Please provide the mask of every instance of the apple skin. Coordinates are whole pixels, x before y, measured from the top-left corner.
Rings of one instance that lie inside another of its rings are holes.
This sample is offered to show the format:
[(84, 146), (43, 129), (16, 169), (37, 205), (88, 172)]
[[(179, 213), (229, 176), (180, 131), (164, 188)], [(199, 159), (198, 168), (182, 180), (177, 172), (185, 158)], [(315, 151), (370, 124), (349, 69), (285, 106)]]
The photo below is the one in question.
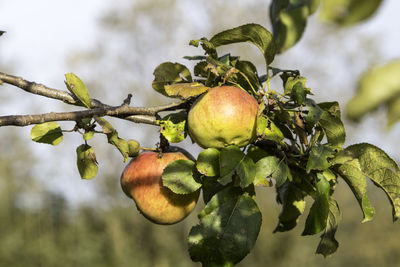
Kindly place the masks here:
[(231, 86), (222, 86), (213, 88), (197, 99), (190, 109), (188, 116), (188, 130), (191, 137), (197, 144), (203, 148), (222, 148), (231, 145), (235, 145), (242, 147), (250, 143), (256, 137), (256, 129), (258, 106), (256, 99), (242, 89)]
[(173, 224), (182, 220), (194, 209), (199, 197), (200, 189), (190, 194), (177, 194), (162, 185), (162, 173), (165, 167), (170, 163), (179, 159), (192, 159), (190, 157), (181, 152), (169, 152), (160, 154), (155, 152), (145, 152), (131, 160), (124, 170), (121, 177), (121, 185), (123, 190), (126, 195), (134, 200), (139, 211), (149, 220), (157, 224)]

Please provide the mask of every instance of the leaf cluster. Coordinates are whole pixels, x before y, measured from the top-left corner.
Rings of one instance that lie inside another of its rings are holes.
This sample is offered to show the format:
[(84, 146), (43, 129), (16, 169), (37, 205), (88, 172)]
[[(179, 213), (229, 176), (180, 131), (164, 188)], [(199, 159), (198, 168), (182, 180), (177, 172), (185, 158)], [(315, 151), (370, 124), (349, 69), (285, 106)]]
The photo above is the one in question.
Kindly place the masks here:
[[(342, 179), (348, 184), (360, 206), (364, 217), (363, 222), (370, 221), (375, 213), (366, 193), (367, 177), (387, 194), (393, 207), (393, 221), (399, 217), (400, 174), (398, 165), (378, 147), (365, 143), (344, 147), (346, 136), (338, 102), (317, 103), (312, 97), (312, 90), (306, 86), (307, 79), (297, 70), (284, 70), (270, 66), (277, 50), (271, 33), (260, 25), (247, 24), (218, 34), (209, 39), (205, 38), (190, 41), (190, 45), (201, 46), (206, 54), (184, 58), (197, 61), (192, 74), (183, 64), (169, 62), (159, 65), (154, 72), (153, 89), (169, 97), (178, 97), (190, 102), (210, 88), (223, 85), (237, 86), (255, 97), (259, 103), (257, 123), (257, 138), (243, 150), (233, 145), (220, 149), (208, 148), (199, 153), (196, 161), (181, 161), (168, 165), (163, 176), (164, 185), (179, 194), (187, 194), (202, 188), (205, 207), (199, 215), (199, 223), (191, 229), (188, 239), (190, 256), (193, 260), (202, 262), (204, 266), (236, 264), (247, 255), (256, 241), (262, 221), (256, 200), (255, 187), (275, 188), (277, 202), (283, 206), (274, 232), (288, 231), (296, 227), (299, 218), (310, 205), (302, 235), (322, 234), (316, 253), (328, 256), (335, 252), (340, 244), (334, 237), (341, 220), (340, 204), (333, 198), (337, 183)], [(266, 61), (266, 73), (260, 75), (253, 64), (230, 54), (218, 56), (217, 46), (238, 42), (248, 42), (257, 46), (261, 51)], [(178, 114), (173, 113), (161, 120), (161, 132), (169, 142), (180, 142), (186, 135), (185, 121), (187, 110)], [(280, 79), (282, 88), (270, 88), (271, 79)]]
[[(122, 155), (125, 161), (137, 155), (140, 149), (139, 143), (135, 140), (127, 140), (120, 138), (117, 131), (106, 119), (96, 116), (92, 117), (94, 118), (89, 117), (77, 121), (73, 129), (69, 130), (62, 130), (60, 125), (56, 122), (48, 122), (36, 125), (31, 129), (31, 139), (36, 142), (54, 145), (58, 145), (62, 141), (64, 133), (71, 132), (76, 132), (81, 133), (84, 143), (77, 147), (76, 152), (78, 170), (82, 179), (92, 179), (98, 174), (98, 163), (96, 159), (94, 148), (88, 144), (88, 141), (92, 139), (95, 134), (102, 134), (106, 136), (109, 143), (113, 145)], [(65, 75), (66, 79), (65, 83), (67, 88), (71, 93), (75, 97), (80, 101), (81, 105), (89, 109), (91, 108), (91, 99), (88, 90), (82, 80), (74, 74), (70, 73)], [(102, 129), (96, 131), (96, 127)]]

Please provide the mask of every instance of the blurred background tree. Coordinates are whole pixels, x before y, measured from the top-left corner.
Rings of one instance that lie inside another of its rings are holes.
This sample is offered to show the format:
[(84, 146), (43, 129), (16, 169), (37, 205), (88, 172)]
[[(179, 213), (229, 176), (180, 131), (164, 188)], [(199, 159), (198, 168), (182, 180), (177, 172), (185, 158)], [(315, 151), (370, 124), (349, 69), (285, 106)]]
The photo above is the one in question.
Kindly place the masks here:
[[(26, 145), (27, 138), (22, 137), (18, 129), (1, 128), (0, 136), (0, 266), (198, 266), (191, 262), (186, 251), (186, 237), (191, 225), (197, 221), (194, 215), (174, 226), (161, 226), (150, 224), (138, 213), (132, 201), (123, 195), (119, 185), (119, 176), (124, 166), (120, 155), (113, 148), (103, 145), (105, 140), (97, 140), (100, 150), (96, 152), (101, 163), (99, 177), (83, 185), (77, 174), (69, 179), (76, 180), (75, 185), (93, 188), (90, 198), (80, 198), (79, 193), (73, 192), (62, 193), (63, 179), (54, 171), (34, 169), (43, 158), (35, 151), (39, 145)], [(109, 6), (99, 22), (99, 33), (90, 50), (77, 51), (68, 57), (69, 67), (65, 72), (74, 72), (83, 78), (94, 98), (107, 99), (108, 104), (119, 104), (129, 93), (133, 93), (133, 105), (154, 105), (171, 101), (151, 91), (152, 72), (159, 63), (166, 61), (183, 61), (182, 56), (199, 52), (187, 45), (189, 40), (211, 35), (222, 30), (251, 22), (258, 23), (271, 29), (268, 18), (268, 6), (270, 1), (227, 1), (200, 2), (177, 0), (137, 0), (133, 1), (119, 1)], [(275, 266), (397, 266), (396, 256), (400, 246), (396, 238), (400, 231), (399, 227), (391, 222), (390, 216), (391, 210), (383, 193), (374, 188), (369, 188), (369, 196), (377, 211), (374, 221), (361, 225), (362, 216), (357, 204), (350, 191), (343, 185), (337, 198), (344, 215), (337, 234), (340, 245), (338, 252), (328, 259), (313, 255), (318, 237), (300, 237), (305, 217), (296, 229), (287, 233), (272, 234), (281, 207), (275, 203), (273, 188), (258, 189), (257, 201), (263, 213), (263, 225), (255, 248), (238, 266), (264, 266), (269, 264)], [(300, 43), (276, 59), (274, 67), (296, 66), (308, 80), (307, 85), (312, 88), (317, 100), (324, 101), (338, 100), (343, 107), (350, 98), (359, 76), (372, 64), (383, 62), (388, 56), (377, 33), (366, 32), (362, 25), (351, 28), (339, 28), (320, 24), (314, 16), (309, 19), (307, 29)], [(392, 147), (398, 147), (398, 128), (386, 134), (386, 138), (378, 139), (383, 133), (385, 113), (379, 112), (370, 116), (361, 124), (347, 123), (348, 143), (354, 143), (362, 140), (378, 144), (399, 161), (400, 153)], [(133, 136), (145, 146), (153, 146), (159, 139), (152, 126), (134, 125), (121, 121), (111, 120), (125, 139)], [(66, 162), (68, 168), (74, 168), (73, 150), (77, 140), (71, 137), (56, 150), (44, 150), (53, 157)], [(263, 64), (253, 46), (235, 45), (232, 53), (259, 63), (257, 66), (261, 71)], [(57, 160), (52, 160), (49, 169), (56, 168)], [(41, 176), (54, 176), (49, 183)], [(2, 96), (0, 100), (5, 103), (11, 98)], [(19, 66), (12, 66), (17, 72)], [(197, 209), (203, 208), (200, 202)], [(62, 157), (64, 153), (71, 156)]]

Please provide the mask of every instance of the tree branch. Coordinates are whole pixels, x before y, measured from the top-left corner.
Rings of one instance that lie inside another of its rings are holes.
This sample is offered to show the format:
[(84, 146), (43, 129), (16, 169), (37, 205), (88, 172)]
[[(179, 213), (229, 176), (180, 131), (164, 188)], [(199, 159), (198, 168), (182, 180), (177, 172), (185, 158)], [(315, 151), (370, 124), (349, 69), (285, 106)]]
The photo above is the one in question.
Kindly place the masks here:
[[(187, 101), (182, 101), (159, 106), (149, 107), (132, 107), (128, 105), (131, 94), (128, 97), (121, 106), (111, 106), (103, 103), (96, 99), (91, 99), (92, 105), (92, 109), (79, 111), (57, 113), (53, 112), (43, 114), (31, 115), (18, 115), (0, 116), (0, 126), (24, 126), (53, 121), (77, 121), (81, 119), (96, 116), (111, 116), (131, 121), (137, 123), (142, 123), (154, 125), (157, 125), (156, 119), (158, 112), (187, 108)], [(0, 72), (0, 83), (6, 83), (20, 88), (30, 93), (47, 97), (63, 101), (65, 103), (73, 105), (81, 106), (80, 101), (66, 91), (50, 88), (44, 85), (28, 81), (22, 78)]]
[[(60, 100), (68, 104), (82, 106), (79, 100), (66, 91), (50, 88), (44, 85), (29, 81), (25, 80), (21, 77), (19, 77), (0, 72), (0, 80), (4, 83), (10, 84), (20, 88), (27, 92), (34, 94), (43, 96), (55, 99)], [(92, 99), (92, 108), (103, 107), (108, 106), (95, 99)]]

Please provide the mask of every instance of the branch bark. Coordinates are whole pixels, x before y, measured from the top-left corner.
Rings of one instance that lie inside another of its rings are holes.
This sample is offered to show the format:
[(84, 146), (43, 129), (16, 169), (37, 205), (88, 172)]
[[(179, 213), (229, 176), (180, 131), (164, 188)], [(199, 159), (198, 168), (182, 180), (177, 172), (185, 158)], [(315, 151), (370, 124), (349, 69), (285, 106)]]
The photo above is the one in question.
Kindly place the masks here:
[[(111, 116), (131, 121), (137, 123), (142, 123), (154, 125), (157, 125), (157, 116), (159, 112), (182, 109), (187, 107), (187, 101), (181, 101), (165, 105), (149, 107), (132, 107), (126, 104), (126, 103), (120, 106), (111, 106), (103, 103), (96, 99), (91, 99), (92, 109), (69, 112), (52, 112), (43, 114), (31, 115), (16, 115), (0, 116), (0, 126), (24, 126), (53, 121), (77, 121), (81, 119), (96, 116)], [(3, 83), (10, 84), (22, 89), (27, 92), (46, 97), (59, 100), (71, 105), (82, 106), (79, 100), (66, 91), (50, 88), (44, 85), (29, 81), (19, 77), (0, 72), (0, 84)]]

